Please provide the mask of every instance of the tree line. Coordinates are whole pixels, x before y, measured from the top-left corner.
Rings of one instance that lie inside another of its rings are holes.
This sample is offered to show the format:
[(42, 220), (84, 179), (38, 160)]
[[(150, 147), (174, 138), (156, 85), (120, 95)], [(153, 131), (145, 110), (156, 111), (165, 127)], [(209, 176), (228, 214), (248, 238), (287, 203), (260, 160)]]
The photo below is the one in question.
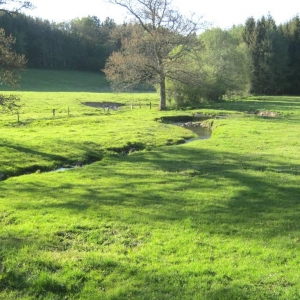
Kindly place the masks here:
[(277, 26), (273, 18), (269, 15), (256, 21), (252, 18), (247, 19), (244, 27), (243, 38), (244, 42), (248, 45), (252, 63), (251, 76), (251, 93), (272, 95), (281, 94), (289, 94), (300, 95), (300, 21), (299, 16), (296, 16), (286, 23)]
[(31, 68), (58, 69), (71, 69), (85, 71), (99, 71), (104, 68), (105, 62), (111, 53), (116, 49), (116, 45), (112, 43), (109, 37), (112, 29), (116, 27), (115, 23), (112, 19), (108, 18), (102, 22), (96, 16), (90, 16), (82, 18), (77, 18), (67, 22), (56, 23), (38, 18), (34, 18), (24, 14), (9, 14), (2, 12), (0, 15), (0, 28), (4, 29), (7, 36), (14, 36), (16, 41), (12, 48), (19, 54), (25, 55), (28, 62), (27, 66)]

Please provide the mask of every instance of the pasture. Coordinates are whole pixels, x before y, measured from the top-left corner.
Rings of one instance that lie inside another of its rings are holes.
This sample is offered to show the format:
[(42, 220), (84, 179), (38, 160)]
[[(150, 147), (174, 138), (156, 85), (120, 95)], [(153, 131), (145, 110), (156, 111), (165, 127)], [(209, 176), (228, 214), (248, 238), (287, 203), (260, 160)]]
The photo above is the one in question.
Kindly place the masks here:
[[(0, 128), (0, 171), (8, 178), (0, 183), (0, 299), (300, 299), (299, 266), (300, 242), (300, 153), (300, 97), (252, 97), (202, 106), (196, 110), (158, 112), (157, 107), (157, 95), (153, 93), (118, 94), (105, 91), (97, 92), (97, 86), (72, 91), (72, 80), (67, 90), (55, 89), (55, 83), (43, 90), (41, 81), (36, 83), (36, 90), (28, 84), (18, 92), (22, 100), (19, 124), (15, 115), (1, 115)], [(185, 139), (194, 137), (193, 133), (181, 127), (159, 121), (162, 117), (190, 115), (198, 113), (212, 115), (213, 133), (210, 139), (183, 143)], [(108, 102), (126, 104), (110, 111), (84, 105), (85, 102)], [(85, 166), (62, 172), (47, 172), (71, 164), (81, 161)], [(277, 113), (275, 117), (255, 115), (257, 111), (271, 111)], [(80, 86), (80, 79), (73, 84)], [(136, 104), (131, 111), (130, 103)], [(54, 108), (57, 115), (51, 115)], [(147, 105), (153, 103), (152, 109)]]

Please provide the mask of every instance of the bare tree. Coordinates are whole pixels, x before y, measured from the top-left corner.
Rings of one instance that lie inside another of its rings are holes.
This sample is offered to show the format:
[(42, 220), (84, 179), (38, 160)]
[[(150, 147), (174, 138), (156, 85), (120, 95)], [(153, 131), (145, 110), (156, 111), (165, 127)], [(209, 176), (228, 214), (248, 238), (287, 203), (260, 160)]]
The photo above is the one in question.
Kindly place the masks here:
[(160, 93), (160, 110), (166, 109), (166, 78), (171, 78), (174, 80), (180, 80), (180, 74), (185, 73), (184, 66), (179, 63), (180, 59), (200, 44), (196, 34), (200, 27), (204, 28), (204, 23), (200, 22), (202, 18), (194, 19), (193, 16), (189, 19), (180, 14), (180, 12), (171, 6), (172, 0), (109, 0), (109, 2), (123, 6), (134, 17), (135, 22), (126, 26), (121, 26), (115, 29), (111, 36), (121, 41), (121, 48), (119, 52), (114, 52), (108, 60), (104, 71), (110, 81), (116, 86), (123, 88), (127, 88), (141, 82), (147, 82), (158, 88)]

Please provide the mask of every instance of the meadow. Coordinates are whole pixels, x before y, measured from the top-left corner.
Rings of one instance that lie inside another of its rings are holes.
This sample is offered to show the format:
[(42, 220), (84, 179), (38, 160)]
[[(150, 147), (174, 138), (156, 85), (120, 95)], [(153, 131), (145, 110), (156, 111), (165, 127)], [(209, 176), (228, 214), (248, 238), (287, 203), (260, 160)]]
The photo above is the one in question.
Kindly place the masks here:
[[(18, 93), (23, 102), (18, 123), (15, 114), (0, 115), (0, 171), (7, 179), (0, 182), (0, 299), (300, 299), (300, 225), (299, 221), (300, 207), (300, 150), (300, 97), (252, 97), (205, 105), (196, 110), (170, 110), (162, 112), (157, 110), (157, 95), (153, 93), (118, 94), (107, 91), (104, 78), (94, 79), (97, 84), (85, 86), (85, 80), (78, 74), (57, 73), (58, 89), (55, 83), (47, 79), (47, 74), (36, 76), (40, 71), (29, 71), (27, 81)], [(159, 121), (166, 116), (190, 116), (198, 112), (212, 116), (208, 122), (213, 121), (213, 133), (210, 139), (183, 143), (195, 135), (189, 130)], [(117, 110), (105, 110), (84, 105), (85, 102), (110, 102), (124, 104)], [(87, 165), (62, 172), (48, 172), (62, 166), (70, 165), (79, 161)], [(277, 112), (275, 118), (255, 115), (256, 110)], [(46, 78), (47, 88), (38, 78)], [(65, 88), (58, 83), (65, 82)], [(57, 112), (53, 118), (52, 109)]]

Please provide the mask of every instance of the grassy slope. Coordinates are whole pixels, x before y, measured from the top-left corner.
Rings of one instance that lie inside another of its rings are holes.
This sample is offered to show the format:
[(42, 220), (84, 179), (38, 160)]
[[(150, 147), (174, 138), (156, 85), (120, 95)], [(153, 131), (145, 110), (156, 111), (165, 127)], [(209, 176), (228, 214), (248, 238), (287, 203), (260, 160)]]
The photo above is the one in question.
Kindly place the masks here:
[[(104, 76), (99, 73), (72, 71), (41, 70), (35, 69), (29, 69), (21, 74), (21, 80), (19, 88), (20, 91), (50, 92), (94, 92), (105, 91), (109, 90), (107, 81)], [(10, 91), (10, 88), (3, 86), (2, 90)]]
[[(63, 94), (23, 93), (27, 105), (23, 112), (24, 124), (19, 128), (9, 116), (1, 120), (2, 146), (10, 149), (0, 151), (7, 154), (6, 169), (19, 167), (15, 161), (17, 156), (22, 157), (20, 165), (47, 162), (51, 165), (57, 158), (52, 155), (75, 159), (101, 152), (102, 160), (89, 166), (66, 172), (34, 174), (11, 178), (0, 183), (0, 298), (7, 299), (63, 299), (66, 295), (70, 299), (300, 299), (299, 263), (300, 237), (299, 214), (300, 210), (299, 165), (299, 98), (276, 97), (223, 103), (201, 111), (206, 112), (227, 112), (266, 109), (282, 112), (278, 118), (238, 117), (214, 120), (214, 132), (211, 140), (197, 141), (188, 144), (156, 148), (126, 156), (105, 152), (107, 148), (124, 146), (128, 141), (140, 142), (149, 147), (175, 142), (190, 134), (183, 129), (152, 121), (159, 116), (180, 112), (163, 113), (147, 109), (121, 110), (109, 114), (79, 105), (82, 100), (90, 101), (92, 94)], [(54, 119), (47, 117), (48, 109), (55, 104), (74, 105), (74, 115), (68, 118), (62, 115)], [(120, 95), (101, 94), (96, 96), (98, 101), (108, 96), (125, 102), (134, 97), (138, 101), (148, 102), (153, 94)]]

